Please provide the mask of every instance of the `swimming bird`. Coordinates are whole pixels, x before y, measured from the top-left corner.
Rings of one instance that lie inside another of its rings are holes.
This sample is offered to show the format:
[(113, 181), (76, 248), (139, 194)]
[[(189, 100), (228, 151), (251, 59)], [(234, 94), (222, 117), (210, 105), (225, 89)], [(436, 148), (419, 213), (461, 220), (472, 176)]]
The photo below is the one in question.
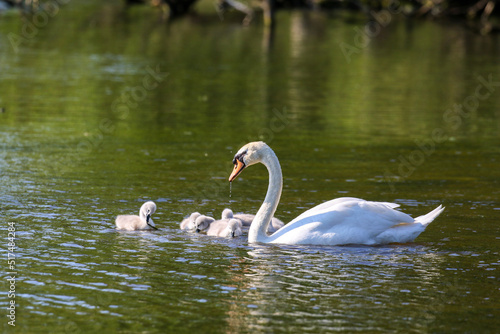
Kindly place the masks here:
[(236, 219), (220, 220), (211, 223), (207, 230), (207, 235), (212, 236), (225, 237), (229, 237), (233, 238), (242, 235), (242, 225), (240, 220)]
[[(241, 221), (243, 227), (247, 227), (251, 225), (252, 221), (255, 219), (255, 215), (250, 214), (240, 213), (233, 215), (233, 211), (231, 209), (227, 208), (225, 209), (224, 209), (221, 216), (223, 220), (225, 219), (229, 219), (233, 218), (237, 219)], [(280, 220), (274, 217), (273, 217), (269, 226), (267, 230), (268, 233), (273, 233), (280, 229), (280, 228), (284, 226), (284, 223)]]
[(180, 229), (184, 230), (193, 231), (194, 233), (195, 227), (195, 221), (201, 214), (198, 212), (194, 212), (188, 217), (183, 220), (180, 225)]
[(368, 201), (361, 199), (349, 197), (338, 198), (318, 205), (304, 212), (269, 237), (266, 232), (279, 203), (283, 184), (281, 169), (278, 158), (272, 149), (263, 142), (253, 142), (243, 146), (236, 154), (233, 160), (234, 168), (229, 178), (230, 183), (247, 167), (254, 164), (261, 163), (265, 165), (269, 173), (269, 183), (266, 196), (250, 227), (248, 237), (249, 242), (292, 244), (338, 245), (353, 244), (373, 245), (393, 243), (406, 243), (412, 241), (445, 209), (440, 205), (428, 214), (415, 218), (394, 209), (400, 205), (392, 203)]
[(194, 229), (196, 233), (206, 232), (206, 231), (209, 227), (215, 220), (214, 218), (205, 215), (201, 215), (197, 217), (194, 224)]
[(133, 215), (118, 215), (115, 221), (117, 230), (126, 230), (130, 231), (134, 230), (157, 229), (155, 226), (151, 215), (155, 213), (156, 209), (156, 205), (153, 201), (148, 201), (142, 205), (140, 209), (139, 216)]

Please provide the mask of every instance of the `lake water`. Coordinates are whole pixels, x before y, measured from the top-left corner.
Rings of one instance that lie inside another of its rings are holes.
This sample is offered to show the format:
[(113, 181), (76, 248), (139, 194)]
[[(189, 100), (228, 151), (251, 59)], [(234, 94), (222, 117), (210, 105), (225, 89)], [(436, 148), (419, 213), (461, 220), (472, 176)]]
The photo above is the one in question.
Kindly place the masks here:
[[(394, 13), (390, 23), (379, 29), (354, 14), (337, 15), (296, 11), (280, 11), (274, 35), (263, 29), (260, 20), (245, 29), (238, 14), (210, 12), (165, 24), (154, 10), (142, 6), (124, 9), (121, 1), (62, 4), (57, 13), (20, 20), (17, 12), (0, 13), (0, 230), (2, 234), (2, 331), (8, 333), (138, 333), (327, 333), (332, 332), (495, 333), (500, 326), (500, 167), (500, 35), (478, 36), (458, 23), (405, 20)], [(284, 176), (284, 189), (276, 215), (286, 223), (311, 206), (342, 196), (400, 203), (402, 210), (416, 217), (442, 204), (447, 208), (412, 244), (371, 247), (251, 245), (243, 238), (230, 240), (186, 233), (178, 229), (179, 222), (194, 210), (217, 217), (225, 207), (254, 214), (264, 199), (268, 177), (262, 164), (248, 169), (229, 187), (233, 156), (244, 143), (264, 139), (279, 156)], [(154, 200), (159, 207), (154, 217), (158, 232), (115, 232), (114, 219), (117, 214), (136, 214), (145, 200)], [(9, 246), (8, 229), (15, 230), (15, 250)], [(8, 249), (14, 250), (15, 263), (9, 267)], [(360, 31), (371, 28), (369, 36), (361, 37)], [(14, 311), (15, 328), (8, 321)], [(16, 310), (6, 308), (14, 301)], [(7, 279), (16, 276), (13, 286)]]

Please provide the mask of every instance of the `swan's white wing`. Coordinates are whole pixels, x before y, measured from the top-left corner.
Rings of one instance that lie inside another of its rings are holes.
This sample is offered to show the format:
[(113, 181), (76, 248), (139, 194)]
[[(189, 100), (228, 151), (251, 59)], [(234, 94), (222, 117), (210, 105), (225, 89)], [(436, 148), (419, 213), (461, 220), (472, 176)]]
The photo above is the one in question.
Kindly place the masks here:
[(374, 244), (376, 236), (388, 229), (402, 223), (413, 223), (414, 219), (408, 215), (394, 209), (398, 204), (382, 202), (372, 202), (354, 198), (340, 198), (319, 205), (305, 212), (271, 236), (272, 242), (279, 243), (312, 244)]
[[(299, 221), (307, 217), (308, 217), (324, 213), (329, 211), (333, 211), (345, 205), (350, 206), (355, 205), (362, 202), (366, 202), (368, 201), (362, 199), (350, 197), (344, 197), (340, 198), (334, 199), (318, 205), (304, 212), (294, 219), (288, 224), (290, 224), (296, 221)], [(368, 202), (372, 203), (383, 204), (391, 208), (396, 208), (400, 206), (394, 203), (384, 202)]]

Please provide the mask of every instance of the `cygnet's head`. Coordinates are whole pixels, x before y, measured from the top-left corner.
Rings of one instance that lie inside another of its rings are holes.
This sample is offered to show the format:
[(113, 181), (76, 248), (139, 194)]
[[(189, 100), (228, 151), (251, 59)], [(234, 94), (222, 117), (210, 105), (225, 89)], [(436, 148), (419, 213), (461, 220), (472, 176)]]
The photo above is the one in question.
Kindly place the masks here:
[(212, 222), (216, 220), (214, 218), (203, 215), (201, 215), (197, 217), (195, 221), (195, 230), (198, 234), (199, 233), (207, 229)]
[(227, 208), (225, 208), (222, 213), (221, 218), (222, 220), (229, 219), (233, 218), (233, 211), (231, 209)]
[(156, 208), (156, 204), (152, 201), (148, 201), (141, 206), (139, 215), (141, 219), (142, 219), (151, 227), (155, 229), (157, 229), (154, 225), (154, 223), (151, 217), (155, 212), (157, 207)]
[(236, 219), (230, 219), (226, 228), (226, 232), (227, 232), (226, 236), (228, 237), (232, 237), (232, 238), (240, 236), (243, 234), (242, 231), (242, 224), (240, 220)]
[(202, 215), (198, 212), (195, 212), (190, 215), (187, 227), (187, 230), (194, 230), (195, 228), (195, 222), (198, 217)]

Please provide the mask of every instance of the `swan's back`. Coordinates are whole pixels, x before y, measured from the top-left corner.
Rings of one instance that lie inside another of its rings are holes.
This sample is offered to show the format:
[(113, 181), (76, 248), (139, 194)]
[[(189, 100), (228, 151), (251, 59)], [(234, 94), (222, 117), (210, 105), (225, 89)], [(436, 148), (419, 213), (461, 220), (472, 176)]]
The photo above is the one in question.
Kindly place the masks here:
[(276, 243), (299, 244), (327, 244), (331, 245), (350, 244), (363, 244), (368, 245), (401, 242), (402, 243), (412, 241), (424, 230), (426, 226), (442, 212), (443, 208), (440, 206), (428, 214), (414, 219), (410, 216), (394, 209), (400, 205), (384, 202), (373, 202), (355, 198), (340, 198), (319, 205), (305, 212), (271, 236), (270, 242)]

